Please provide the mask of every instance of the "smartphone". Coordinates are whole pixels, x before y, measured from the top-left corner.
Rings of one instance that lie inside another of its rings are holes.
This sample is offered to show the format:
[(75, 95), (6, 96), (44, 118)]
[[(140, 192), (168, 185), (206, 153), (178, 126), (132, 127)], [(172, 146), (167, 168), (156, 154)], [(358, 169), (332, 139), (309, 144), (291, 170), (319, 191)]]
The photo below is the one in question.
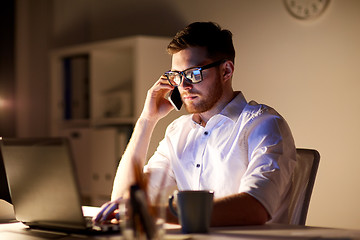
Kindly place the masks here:
[(179, 111), (180, 110), (183, 103), (181, 99), (181, 97), (180, 93), (178, 89), (178, 87), (175, 87), (170, 94), (168, 98), (168, 99), (177, 111)]

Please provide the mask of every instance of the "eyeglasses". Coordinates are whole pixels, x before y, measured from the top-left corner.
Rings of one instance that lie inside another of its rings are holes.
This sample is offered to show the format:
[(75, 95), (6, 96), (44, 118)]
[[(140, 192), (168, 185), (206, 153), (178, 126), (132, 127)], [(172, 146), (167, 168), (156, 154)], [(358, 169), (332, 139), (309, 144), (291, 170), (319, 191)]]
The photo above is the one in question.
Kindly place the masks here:
[(202, 73), (203, 70), (211, 68), (219, 65), (223, 63), (225, 60), (220, 60), (201, 67), (193, 67), (183, 71), (169, 71), (164, 73), (164, 74), (167, 78), (169, 82), (172, 86), (177, 86), (181, 84), (183, 77), (190, 83), (193, 84), (199, 83), (203, 80)]

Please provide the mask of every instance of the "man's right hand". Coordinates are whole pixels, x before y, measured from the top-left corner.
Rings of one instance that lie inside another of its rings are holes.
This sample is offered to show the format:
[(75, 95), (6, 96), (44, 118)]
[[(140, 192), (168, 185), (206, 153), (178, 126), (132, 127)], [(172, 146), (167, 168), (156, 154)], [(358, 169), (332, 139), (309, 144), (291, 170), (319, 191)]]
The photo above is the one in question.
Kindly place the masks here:
[(174, 109), (171, 103), (166, 99), (166, 95), (175, 88), (170, 84), (165, 76), (161, 76), (152, 87), (148, 90), (146, 99), (142, 113), (140, 118), (144, 118), (148, 120), (156, 122), (167, 115), (170, 111)]

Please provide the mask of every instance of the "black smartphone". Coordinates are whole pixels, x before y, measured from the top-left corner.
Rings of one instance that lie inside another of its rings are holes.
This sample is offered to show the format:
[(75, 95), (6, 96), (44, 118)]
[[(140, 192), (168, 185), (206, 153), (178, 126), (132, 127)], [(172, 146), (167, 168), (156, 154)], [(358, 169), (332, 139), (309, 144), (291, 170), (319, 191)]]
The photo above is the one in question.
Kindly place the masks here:
[(175, 87), (170, 94), (168, 98), (168, 99), (177, 111), (179, 111), (180, 110), (183, 103), (181, 99), (181, 97), (180, 93), (178, 89), (178, 87)]

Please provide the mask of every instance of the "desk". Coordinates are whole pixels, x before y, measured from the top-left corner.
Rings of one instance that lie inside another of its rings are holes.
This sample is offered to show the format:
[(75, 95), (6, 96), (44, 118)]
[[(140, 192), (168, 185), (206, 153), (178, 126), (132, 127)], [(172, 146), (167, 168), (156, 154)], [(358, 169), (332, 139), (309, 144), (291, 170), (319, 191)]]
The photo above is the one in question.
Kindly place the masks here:
[[(273, 240), (278, 239), (283, 240), (287, 239), (289, 240), (312, 239), (343, 240), (358, 239), (360, 240), (360, 230), (351, 230), (327, 228), (323, 228), (291, 225), (268, 224), (261, 226), (231, 227), (217, 228), (211, 228), (210, 234), (181, 234), (179, 225), (166, 225), (167, 231), (165, 239), (168, 240), (186, 240), (191, 239), (198, 240), (230, 240), (234, 239), (251, 240)], [(6, 223), (0, 224), (0, 240), (33, 240), (56, 239), (66, 240), (85, 239), (123, 239), (117, 235), (96, 236), (70, 235), (59, 233), (58, 234), (47, 232), (29, 230), (24, 224), (16, 222), (18, 223)]]

